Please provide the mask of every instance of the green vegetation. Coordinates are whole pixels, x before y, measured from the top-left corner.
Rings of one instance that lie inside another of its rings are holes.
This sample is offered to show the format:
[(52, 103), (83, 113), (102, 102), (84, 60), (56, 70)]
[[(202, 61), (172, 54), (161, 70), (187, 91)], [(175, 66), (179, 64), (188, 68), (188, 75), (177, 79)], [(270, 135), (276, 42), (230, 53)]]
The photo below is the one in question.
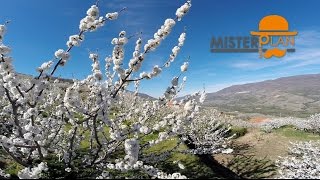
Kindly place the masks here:
[(243, 136), (247, 133), (247, 128), (242, 127), (238, 127), (235, 126), (231, 127), (230, 134), (231, 135), (235, 134), (235, 138), (237, 138)]
[[(198, 156), (191, 154), (183, 153), (182, 151), (187, 149), (186, 145), (178, 143), (178, 138), (173, 138), (164, 141), (156, 145), (149, 148), (143, 148), (143, 156), (156, 155), (169, 151), (170, 153), (162, 158), (151, 164), (161, 169), (165, 169), (165, 172), (170, 173), (178, 172), (190, 178), (219, 178), (219, 176), (209, 167), (200, 160)], [(273, 162), (268, 159), (261, 159), (256, 155), (251, 156), (237, 156), (230, 161), (226, 166), (230, 168), (235, 172), (245, 178), (259, 178), (270, 177), (274, 174), (276, 170)], [(95, 169), (89, 168), (84, 170), (78, 169), (74, 169), (70, 174), (64, 170), (66, 168), (63, 162), (58, 162), (55, 156), (47, 159), (48, 166), (53, 170), (46, 173), (46, 177), (68, 177), (72, 178), (87, 177), (92, 177), (98, 173)], [(320, 140), (320, 136), (315, 134), (295, 129), (293, 126), (285, 126), (281, 128), (273, 130), (272, 133), (289, 139), (290, 140)], [(84, 155), (90, 146), (90, 130), (77, 129), (83, 131), (84, 139), (81, 143), (81, 149), (76, 153)], [(16, 163), (12, 163), (7, 160), (5, 167), (5, 172), (15, 176), (22, 167)], [(241, 137), (248, 133), (252, 133), (246, 128), (234, 126), (230, 129), (229, 135), (235, 134), (235, 139)], [(139, 144), (143, 145), (149, 141), (157, 139), (158, 135), (158, 131), (142, 137)], [(124, 155), (124, 151), (119, 152), (108, 158), (113, 159), (125, 156)], [(120, 177), (125, 177), (126, 173), (122, 173), (110, 171), (111, 174)], [(127, 174), (135, 174), (142, 177), (146, 176), (145, 174), (140, 172), (128, 171)], [(109, 128), (105, 127), (103, 131), (108, 138), (109, 135)], [(65, 131), (71, 130), (71, 125), (67, 124), (65, 127)], [(103, 136), (102, 132), (98, 132), (98, 136)], [(179, 167), (179, 164), (183, 164), (184, 168)], [(128, 125), (130, 125), (130, 121), (128, 121)], [(82, 162), (74, 162), (78, 164)]]
[(230, 104), (224, 105), (225, 104), (219, 105), (211, 104), (211, 106), (217, 106), (219, 110), (223, 111), (224, 112), (233, 112), (237, 111), (239, 113), (235, 113), (236, 115), (240, 113), (245, 113), (243, 114), (250, 113), (256, 113), (265, 115), (280, 116), (291, 116), (295, 117), (304, 118), (308, 117), (313, 114), (317, 112), (318, 111), (294, 111), (285, 109), (275, 106), (264, 106), (260, 105), (259, 108), (260, 109), (256, 109), (257, 106), (252, 105), (251, 107), (249, 103), (242, 106), (238, 105), (237, 106), (233, 105), (228, 105)]
[(279, 128), (275, 130), (275, 132), (282, 136), (287, 137), (294, 140), (320, 140), (320, 136), (316, 134), (295, 129), (293, 126), (286, 126)]
[(251, 155), (236, 155), (226, 166), (231, 169), (243, 178), (250, 179), (255, 179), (270, 178), (276, 174), (276, 172), (277, 168), (273, 162), (266, 158), (261, 159)]
[[(199, 178), (217, 178), (213, 171), (202, 162), (199, 159), (196, 155), (191, 154), (187, 154), (179, 152), (180, 151), (185, 150), (188, 148), (183, 144), (181, 144), (176, 150), (172, 152), (170, 156), (162, 161), (158, 162), (158, 166), (162, 169), (167, 169), (165, 170), (169, 173), (179, 172), (182, 174), (188, 176), (186, 177)], [(179, 140), (175, 139), (170, 139), (162, 142), (146, 150), (146, 154), (159, 154), (163, 152), (169, 151), (175, 148)], [(158, 136), (156, 135), (158, 134), (153, 134), (146, 137), (143, 139), (146, 140), (146, 139), (151, 140)], [(177, 163), (181, 163), (185, 168), (184, 169), (180, 169)]]
[(18, 173), (18, 171), (19, 171), (24, 168), (19, 164), (13, 161), (8, 162), (6, 164), (5, 173), (10, 174), (12, 178), (13, 177), (16, 177)]

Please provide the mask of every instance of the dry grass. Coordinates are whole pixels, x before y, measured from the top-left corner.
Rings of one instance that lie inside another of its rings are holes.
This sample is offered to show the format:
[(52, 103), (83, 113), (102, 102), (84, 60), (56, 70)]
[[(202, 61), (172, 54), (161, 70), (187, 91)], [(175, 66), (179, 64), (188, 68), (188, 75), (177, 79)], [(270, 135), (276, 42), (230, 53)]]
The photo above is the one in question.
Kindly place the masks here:
[[(235, 152), (231, 155), (227, 155), (221, 154), (214, 157), (223, 164), (244, 177), (249, 178), (272, 178), (277, 173), (277, 169), (274, 165), (275, 161), (281, 156), (286, 156), (289, 145), (290, 147), (290, 142), (316, 140), (320, 140), (320, 136), (315, 134), (310, 133), (298, 130), (291, 127), (285, 127), (274, 130), (270, 133), (267, 133), (260, 130), (252, 128), (248, 130), (246, 134), (236, 139), (233, 145)], [(267, 118), (256, 118), (250, 120), (253, 122), (259, 123), (267, 120)]]

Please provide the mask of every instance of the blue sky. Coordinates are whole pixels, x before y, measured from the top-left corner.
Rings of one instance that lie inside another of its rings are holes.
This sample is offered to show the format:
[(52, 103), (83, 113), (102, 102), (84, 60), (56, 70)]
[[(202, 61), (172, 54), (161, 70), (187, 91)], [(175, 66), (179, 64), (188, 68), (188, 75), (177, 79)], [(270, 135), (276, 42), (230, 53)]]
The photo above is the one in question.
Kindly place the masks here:
[[(189, 55), (191, 57), (189, 71), (185, 74), (188, 78), (185, 90), (181, 91), (181, 95), (203, 89), (203, 83), (209, 93), (234, 84), (240, 84), (293, 75), (316, 73), (320, 72), (320, 23), (318, 19), (320, 15), (320, 1), (314, 0), (305, 1), (291, 0), (263, 0), (259, 1), (249, 0), (242, 1), (234, 0), (194, 0), (190, 11), (184, 19), (176, 25), (170, 35), (155, 52), (148, 54), (145, 63), (142, 68), (143, 71), (151, 71), (153, 66), (165, 62), (184, 27), (187, 26), (187, 37), (183, 48), (175, 61), (169, 69), (165, 69), (163, 73), (154, 80), (141, 82), (141, 91), (156, 97), (161, 95), (169, 84), (172, 77), (179, 74), (180, 66)], [(12, 54), (17, 71), (33, 75), (37, 74), (35, 69), (44, 62), (52, 59), (56, 50), (61, 48), (65, 49), (69, 35), (77, 34), (80, 19), (84, 17), (87, 9), (96, 2), (92, 0), (70, 0), (66, 1), (32, 0), (25, 1), (17, 0), (1, 1), (0, 23), (11, 19), (4, 42), (13, 49)], [(80, 47), (73, 49), (71, 54), (72, 58), (64, 67), (59, 68), (55, 75), (70, 78), (83, 78), (91, 72), (91, 62), (88, 58), (88, 52), (98, 50), (102, 61), (106, 55), (110, 55), (113, 47), (110, 42), (112, 38), (117, 36), (121, 30), (125, 30), (129, 35), (142, 31), (144, 43), (150, 39), (166, 18), (174, 18), (176, 9), (185, 2), (181, 0), (100, 0), (100, 15), (127, 7), (127, 11), (120, 15), (119, 19), (108, 23), (101, 29), (95, 32), (86, 34), (85, 40)], [(260, 18), (271, 14), (277, 14), (286, 18), (289, 22), (289, 29), (299, 31), (296, 40), (296, 52), (289, 54), (284, 58), (260, 59), (257, 53), (237, 53), (218, 54), (210, 52), (210, 41), (213, 36), (248, 36), (250, 31), (257, 31)], [(125, 65), (129, 61), (134, 47), (135, 38), (126, 45)]]

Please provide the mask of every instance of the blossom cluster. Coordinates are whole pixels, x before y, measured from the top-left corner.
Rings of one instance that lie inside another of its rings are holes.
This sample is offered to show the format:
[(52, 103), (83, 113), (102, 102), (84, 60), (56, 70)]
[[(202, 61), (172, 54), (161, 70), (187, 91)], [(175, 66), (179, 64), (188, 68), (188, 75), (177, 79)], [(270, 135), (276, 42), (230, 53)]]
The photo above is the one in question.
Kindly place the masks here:
[(279, 178), (288, 179), (319, 179), (320, 177), (320, 162), (319, 158), (320, 154), (320, 143), (318, 142), (314, 142), (311, 141), (307, 142), (303, 142), (291, 143), (291, 147), (289, 149), (289, 155), (286, 157), (279, 157), (281, 158), (277, 161), (277, 165), (279, 168)]
[(288, 117), (272, 118), (269, 120), (258, 125), (260, 128), (267, 132), (270, 132), (271, 130), (286, 126), (292, 126), (297, 129), (311, 132), (318, 133), (320, 132), (319, 122), (320, 116), (320, 114), (315, 114), (306, 118)]
[(230, 136), (230, 126), (227, 124), (223, 124), (221, 118), (217, 113), (211, 113), (211, 110), (202, 110), (200, 114), (196, 117), (188, 128), (188, 133), (185, 134), (188, 135), (181, 138), (185, 140), (191, 142), (194, 148), (186, 150), (194, 154), (213, 154), (224, 153), (229, 154), (233, 152), (233, 150), (227, 147), (233, 137), (233, 135)]
[(36, 166), (37, 167), (29, 168), (25, 168), (20, 171), (19, 170), (18, 177), (21, 179), (39, 179), (41, 177), (41, 173), (48, 170), (48, 168), (46, 164), (47, 163), (42, 162), (41, 163)]
[[(85, 33), (92, 32), (103, 26), (107, 20), (116, 20), (120, 12), (108, 13), (103, 17), (99, 17), (100, 11), (98, 5), (92, 5), (87, 11), (86, 16), (81, 20), (79, 25), (80, 33), (69, 37), (66, 43), (67, 49), (58, 49), (54, 54), (54, 60), (47, 61), (37, 68), (39, 75), (33, 78), (23, 78), (15, 72), (10, 55), (10, 48), (1, 43), (0, 48), (1, 53), (0, 66), (0, 105), (2, 109), (0, 117), (4, 125), (1, 129), (0, 142), (3, 149), (11, 158), (24, 167), (17, 175), (21, 178), (41, 178), (42, 173), (51, 169), (49, 158), (56, 157), (58, 162), (63, 164), (63, 168), (66, 173), (75, 173), (84, 168), (91, 168), (98, 174), (96, 178), (109, 178), (115, 176), (110, 172), (125, 173), (131, 170), (142, 172), (153, 178), (187, 178), (178, 172), (174, 173), (166, 173), (159, 169), (153, 161), (168, 157), (171, 151), (158, 155), (144, 155), (144, 150), (164, 141), (180, 137), (178, 145), (186, 141), (183, 137), (191, 137), (198, 153), (231, 152), (225, 145), (227, 140), (223, 135), (228, 129), (218, 130), (219, 124), (215, 123), (215, 119), (210, 120), (210, 126), (202, 127), (201, 124), (208, 119), (201, 118), (200, 107), (206, 97), (205, 92), (198, 92), (179, 100), (174, 99), (183, 88), (187, 79), (180, 76), (188, 70), (189, 62), (185, 62), (180, 68), (180, 74), (173, 77), (163, 95), (157, 99), (147, 99), (140, 97), (138, 93), (140, 81), (156, 77), (176, 58), (186, 39), (186, 31), (180, 34), (177, 45), (172, 48), (169, 60), (162, 65), (155, 65), (149, 73), (138, 71), (148, 54), (155, 50), (165, 38), (169, 35), (176, 23), (176, 19), (168, 18), (152, 38), (144, 44), (141, 36), (136, 40), (135, 49), (127, 67), (124, 62), (125, 45), (130, 41), (125, 31), (121, 31), (111, 42), (114, 47), (111, 56), (106, 57), (105, 76), (102, 72), (98, 53), (90, 53), (89, 57), (92, 61), (92, 73), (82, 80), (65, 80), (53, 77), (57, 69), (71, 60), (71, 49), (80, 45), (85, 39)], [(190, 0), (177, 10), (178, 22), (188, 12), (191, 6)], [(6, 25), (0, 25), (0, 32), (1, 41), (5, 34)], [(145, 136), (157, 134), (156, 138), (143, 142)], [(134, 82), (135, 92), (128, 91), (128, 86)], [(200, 134), (196, 134), (200, 128), (208, 128)]]
[(0, 178), (10, 178), (10, 174), (6, 174), (1, 168), (0, 170)]

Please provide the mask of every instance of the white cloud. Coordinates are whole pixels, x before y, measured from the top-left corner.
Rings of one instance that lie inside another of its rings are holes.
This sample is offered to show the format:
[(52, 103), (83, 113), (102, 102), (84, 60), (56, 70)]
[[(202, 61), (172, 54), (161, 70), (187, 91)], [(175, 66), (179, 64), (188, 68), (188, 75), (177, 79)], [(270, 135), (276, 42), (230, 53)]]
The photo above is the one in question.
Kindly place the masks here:
[(288, 68), (292, 68), (301, 67), (309, 65), (315, 65), (320, 64), (320, 48), (314, 48), (312, 49), (303, 49), (303, 52), (299, 53), (296, 53), (296, 54), (286, 58), (285, 60), (288, 62), (290, 62), (294, 61), (294, 63), (293, 64), (288, 66)]
[(282, 62), (278, 61), (269, 61), (265, 60), (261, 61), (259, 59), (257, 60), (256, 58), (251, 60), (246, 60), (242, 62), (238, 62), (231, 65), (234, 68), (246, 70), (256, 70), (263, 69), (268, 67), (277, 66)]
[(137, 32), (143, 32), (142, 35), (144, 37), (153, 35), (155, 29), (154, 28), (152, 32), (148, 31), (150, 30), (150, 22), (153, 22), (156, 17), (158, 12), (161, 11), (166, 10), (166, 8), (179, 5), (179, 2), (173, 1), (157, 1), (143, 0), (138, 2), (136, 1), (132, 1), (116, 0), (118, 1), (113, 1), (102, 4), (103, 8), (108, 9), (111, 11), (118, 11), (125, 7), (126, 7), (126, 10), (122, 13), (121, 18), (121, 22), (117, 23), (121, 28), (130, 29)]
[(298, 36), (296, 40), (296, 44), (297, 48), (296, 47), (296, 52), (285, 57), (284, 56), (284, 60), (291, 63), (288, 67), (289, 68), (294, 68), (306, 66), (311, 65), (316, 65), (320, 64), (320, 40), (319, 42), (320, 36), (320, 31), (312, 30), (308, 30), (300, 32), (299, 32)]
[(292, 53), (288, 53), (285, 57), (279, 59), (275, 58), (269, 60), (261, 59), (264, 60), (259, 62), (258, 55), (254, 56), (251, 54), (246, 57), (245, 56), (243, 61), (237, 60), (237, 62), (230, 65), (231, 67), (239, 69), (250, 70), (257, 70), (277, 66), (281, 66), (286, 69), (301, 67), (305, 66), (312, 65), (320, 64), (320, 31), (316, 30), (306, 30), (298, 33), (295, 41), (296, 45), (296, 52)]
[(189, 75), (193, 77), (197, 77), (205, 75), (205, 76), (209, 77), (213, 77), (217, 75), (214, 71), (212, 67), (207, 67), (203, 68), (200, 68), (196, 70), (192, 70), (192, 68), (189, 72)]
[(318, 41), (320, 38), (320, 31), (316, 30), (303, 30), (305, 31), (298, 32), (298, 34), (296, 38), (296, 45), (301, 46), (307, 46), (305, 47), (319, 46), (320, 44), (320, 42)]

